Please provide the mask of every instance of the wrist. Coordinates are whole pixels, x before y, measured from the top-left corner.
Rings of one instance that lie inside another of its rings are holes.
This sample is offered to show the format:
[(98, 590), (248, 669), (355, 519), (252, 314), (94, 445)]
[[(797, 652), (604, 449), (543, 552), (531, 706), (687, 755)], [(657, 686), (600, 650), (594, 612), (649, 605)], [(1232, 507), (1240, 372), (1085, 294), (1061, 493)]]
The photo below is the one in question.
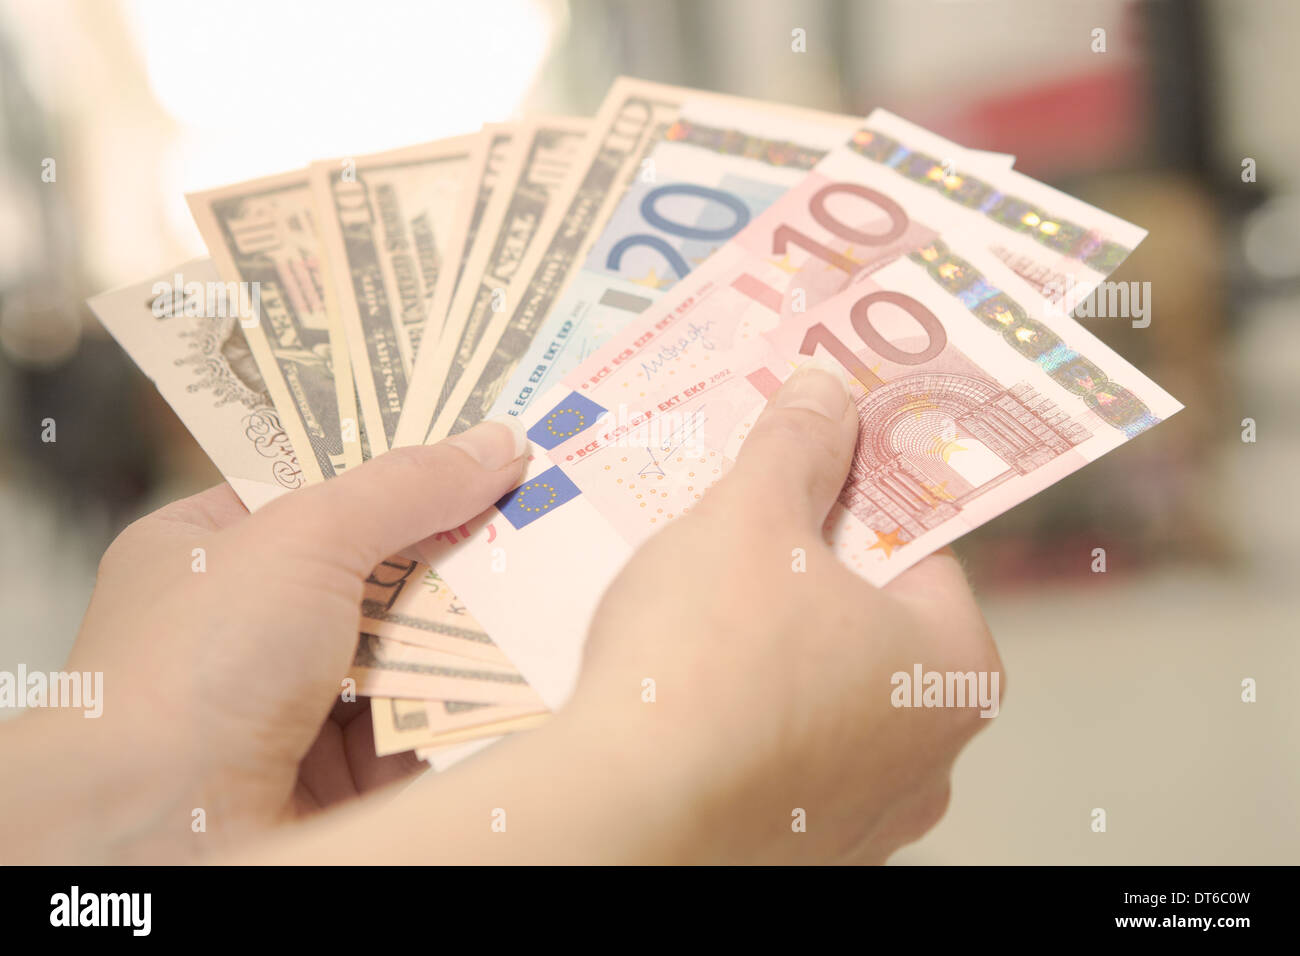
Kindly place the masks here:
[(550, 738), (537, 741), (539, 752), (568, 767), (582, 784), (592, 809), (580, 826), (590, 838), (590, 857), (604, 862), (667, 864), (727, 863), (733, 861), (733, 834), (746, 824), (752, 800), (748, 781), (752, 776), (745, 760), (747, 740), (732, 726), (699, 726), (694, 711), (671, 701), (650, 701), (635, 686), (616, 695), (580, 695), (540, 732)]
[(0, 820), (4, 821), (8, 862), (35, 863), (127, 863), (187, 859), (190, 814), (178, 776), (146, 749), (137, 750), (101, 720), (84, 718), (79, 711), (32, 711), (0, 726), (0, 759), (12, 784), (0, 793)]

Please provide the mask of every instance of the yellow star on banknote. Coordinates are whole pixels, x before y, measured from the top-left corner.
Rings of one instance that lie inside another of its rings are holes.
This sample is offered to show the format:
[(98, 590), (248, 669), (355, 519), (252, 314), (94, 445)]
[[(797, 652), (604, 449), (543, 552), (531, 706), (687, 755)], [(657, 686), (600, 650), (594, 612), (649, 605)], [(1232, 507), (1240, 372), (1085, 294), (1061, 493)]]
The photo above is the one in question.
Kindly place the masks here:
[(654, 268), (652, 266), (646, 276), (638, 279), (631, 279), (633, 283), (657, 290), (665, 288), (671, 284), (673, 280), (669, 278), (662, 279), (658, 277)]
[(940, 435), (935, 435), (931, 447), (932, 452), (940, 457), (945, 463), (949, 462), (952, 455), (957, 452), (969, 450), (963, 446), (959, 445), (956, 439), (950, 439)]
[(872, 529), (876, 536), (876, 542), (869, 546), (868, 550), (881, 549), (884, 553), (886, 558), (890, 557), (895, 549), (902, 547), (905, 542), (901, 538), (902, 531), (901, 527), (896, 527), (894, 531), (884, 534), (877, 530)]
[(790, 254), (788, 252), (779, 260), (771, 259), (767, 260), (770, 264), (790, 274), (794, 274), (798, 267), (791, 262)]
[(948, 492), (946, 486), (950, 483), (946, 480), (940, 483), (923, 485), (926, 492), (930, 497), (936, 501), (951, 501), (955, 500), (955, 496)]
[[(865, 261), (857, 258), (853, 255), (854, 247), (850, 245), (845, 248), (843, 255), (844, 259), (856, 265), (862, 265)], [(840, 269), (841, 267), (835, 263), (831, 263), (826, 267), (828, 271), (831, 270)]]
[[(863, 382), (856, 376), (850, 375), (851, 382), (857, 382), (864, 390), (868, 391), (872, 390), (870, 386)], [(878, 362), (873, 365), (868, 367), (873, 376), (879, 376), (882, 363)]]
[[(915, 394), (902, 409), (910, 412), (914, 420), (920, 418), (923, 412), (934, 410), (938, 408), (932, 397), (932, 393), (924, 392)], [(872, 369), (873, 373), (877, 372), (878, 367)]]

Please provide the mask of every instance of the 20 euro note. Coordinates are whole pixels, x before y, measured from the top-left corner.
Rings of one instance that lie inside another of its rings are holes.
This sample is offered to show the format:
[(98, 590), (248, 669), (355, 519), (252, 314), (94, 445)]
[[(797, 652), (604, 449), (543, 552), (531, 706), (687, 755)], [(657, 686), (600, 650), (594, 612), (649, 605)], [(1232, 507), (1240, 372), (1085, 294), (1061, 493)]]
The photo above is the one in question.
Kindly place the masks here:
[[(524, 417), (536, 451), (523, 484), (500, 500), (471, 539), (429, 555), (456, 590), (485, 612), (485, 625), (550, 707), (559, 706), (570, 694), (579, 668), (583, 633), (600, 595), (640, 542), (691, 509), (728, 470), (772, 389), (808, 354), (827, 355), (850, 371), (861, 425), (850, 477), (824, 525), (827, 539), (847, 567), (880, 585), (939, 547), (1018, 503), (1178, 411), (1180, 404), (1066, 315), (1034, 314), (1039, 292), (974, 240), (959, 248), (934, 238), (812, 309), (768, 327), (703, 370), (689, 370), (616, 411), (561, 385)], [(488, 527), (494, 544), (509, 556), (507, 572), (485, 575)], [(534, 601), (564, 608), (555, 625), (527, 611)]]
[[(845, 141), (862, 120), (755, 104), (722, 96), (689, 101), (680, 112), (671, 104), (659, 106), (659, 138), (654, 140), (559, 301), (544, 320), (489, 413), (521, 415), (531, 403), (623, 327), (631, 323), (806, 175), (825, 154)], [(948, 168), (968, 173), (985, 168), (1010, 168), (1015, 157), (967, 150), (952, 144), (944, 160)]]
[(1034, 286), (1029, 307), (1066, 314), (1145, 237), (1145, 230), (1009, 169), (992, 166), (953, 172), (943, 160), (959, 146), (879, 109), (800, 181), (684, 280), (564, 378), (568, 386), (606, 405), (640, 399), (676, 377), (724, 360), (725, 353), (778, 324), (814, 308), (893, 259), (905, 255), (934, 238), (962, 235), (1003, 257)]

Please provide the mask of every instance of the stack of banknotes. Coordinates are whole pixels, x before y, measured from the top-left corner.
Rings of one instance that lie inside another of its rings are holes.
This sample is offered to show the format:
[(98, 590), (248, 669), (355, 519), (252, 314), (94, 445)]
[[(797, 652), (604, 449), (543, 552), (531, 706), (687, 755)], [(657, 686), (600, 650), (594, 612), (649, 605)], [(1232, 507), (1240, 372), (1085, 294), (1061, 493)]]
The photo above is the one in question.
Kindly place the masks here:
[(603, 590), (639, 542), (691, 508), (727, 470), (768, 394), (810, 355), (825, 356), (848, 369), (863, 424), (849, 479), (825, 526), (825, 537), (849, 568), (876, 584), (1179, 410), (1180, 404), (1070, 317), (1145, 236), (1144, 230), (1014, 171), (1014, 157), (969, 150), (880, 109), (862, 119), (620, 78), (593, 119), (545, 117), (487, 126), (479, 133), (377, 154), (327, 159), (290, 172), (187, 197), (210, 256), (90, 300), (96, 315), (156, 385), (250, 510), (308, 483), (323, 481), (393, 447), (433, 442), (503, 412), (520, 417), (532, 440), (526, 480), (475, 521), (441, 535), (415, 559), (396, 556), (375, 569), (367, 585), (351, 682), (371, 704), (378, 753), (414, 750), (440, 770), (509, 733), (537, 726), (572, 693), (588, 621)]

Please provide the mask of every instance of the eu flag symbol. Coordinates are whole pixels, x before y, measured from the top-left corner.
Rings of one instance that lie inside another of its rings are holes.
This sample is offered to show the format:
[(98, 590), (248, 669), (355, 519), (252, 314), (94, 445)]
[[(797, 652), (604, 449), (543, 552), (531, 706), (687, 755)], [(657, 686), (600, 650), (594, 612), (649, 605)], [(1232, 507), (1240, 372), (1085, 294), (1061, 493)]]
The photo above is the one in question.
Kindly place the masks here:
[(495, 506), (514, 528), (520, 529), (580, 494), (580, 490), (558, 466), (554, 466), (508, 493), (496, 502)]
[(576, 392), (571, 392), (567, 397), (555, 406), (527, 432), (528, 438), (545, 450), (550, 450), (577, 434), (594, 425), (606, 409)]

